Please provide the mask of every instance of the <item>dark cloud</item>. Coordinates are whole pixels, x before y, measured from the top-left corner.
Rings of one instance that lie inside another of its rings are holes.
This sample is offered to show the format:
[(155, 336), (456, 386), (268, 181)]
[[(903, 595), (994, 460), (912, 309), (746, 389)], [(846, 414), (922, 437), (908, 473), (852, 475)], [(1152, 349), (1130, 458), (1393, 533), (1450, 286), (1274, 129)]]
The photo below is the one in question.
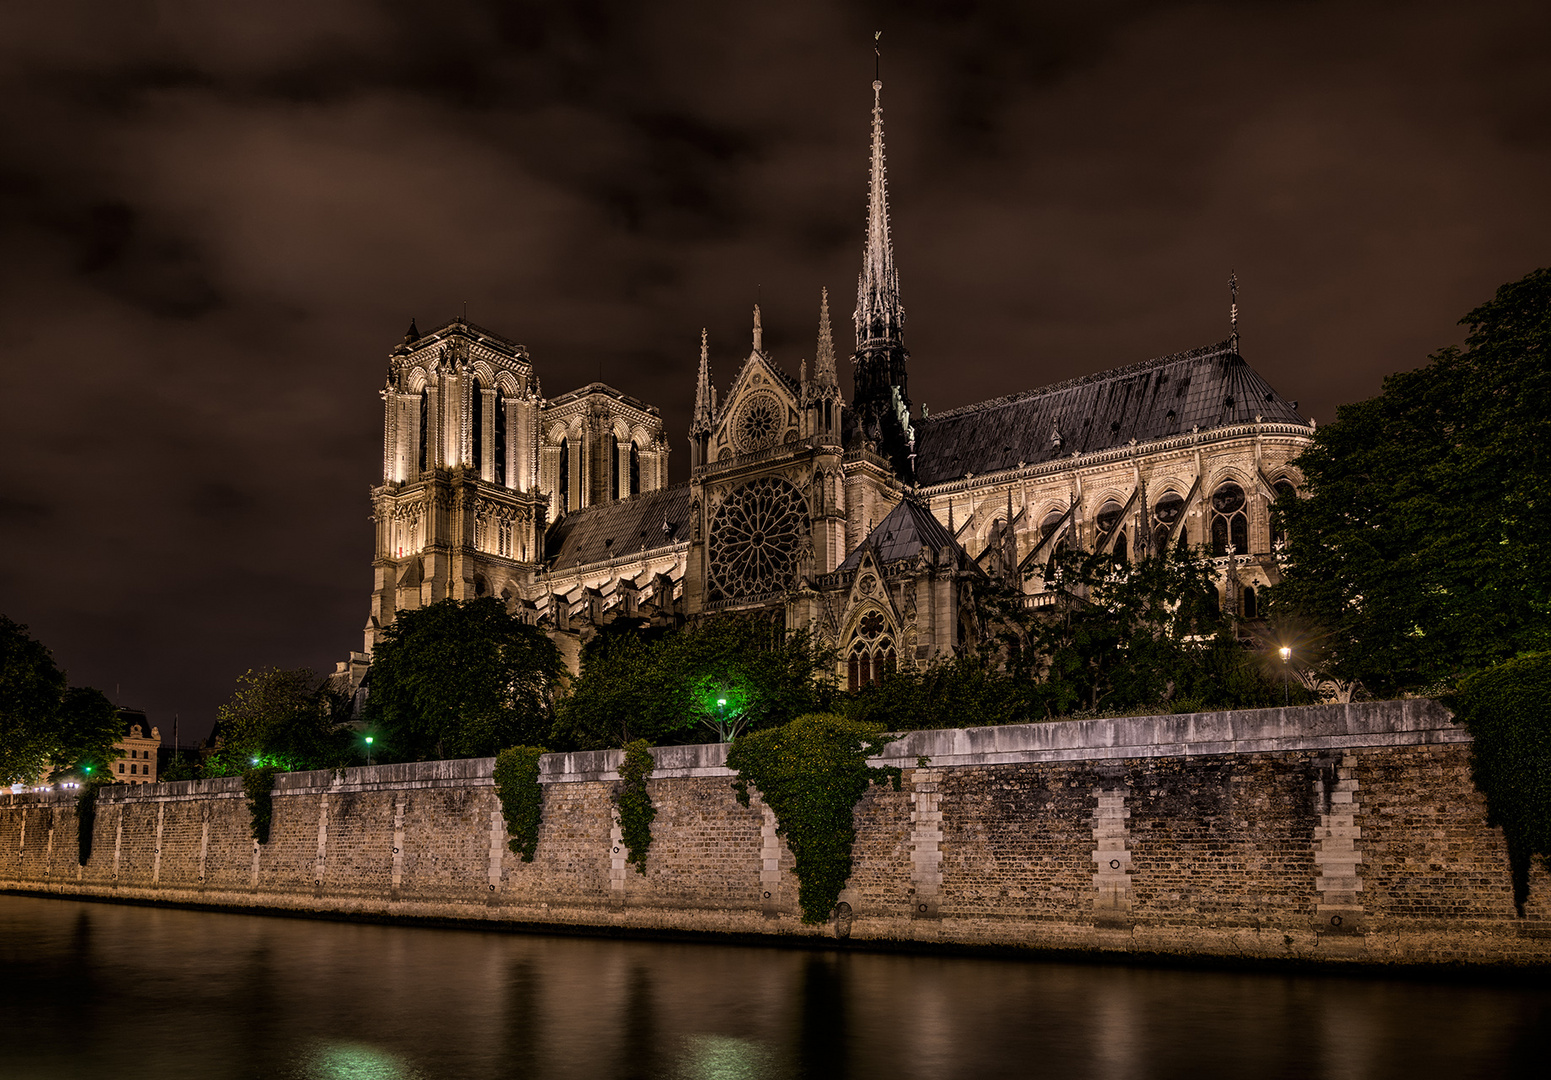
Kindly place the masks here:
[(1551, 13), (1542, 3), (1220, 2), (756, 4), (361, 0), (275, 0), (256, 6), (193, 0), (19, 0), (0, 9), (0, 334), (8, 382), (0, 410), (0, 451), (18, 481), (0, 504), (0, 611), (31, 625), (80, 683), (95, 684), (197, 731), (249, 666), (329, 666), (359, 644), (371, 575), (367, 491), (380, 469), (383, 360), (413, 314), (423, 330), (459, 312), (530, 347), (550, 395), (601, 376), (663, 408), (670, 432), (686, 431), (701, 326), (710, 328), (714, 373), (725, 384), (748, 349), (750, 306), (762, 303), (767, 343), (788, 368), (813, 355), (819, 288), (828, 285), (842, 349), (862, 238), (874, 28), (881, 27), (895, 238), (909, 318), (913, 397), (940, 409), (1224, 338), (1229, 271), (1239, 273), (1244, 350), (1269, 380), (1321, 420), (1461, 335), (1454, 321), (1504, 283), (1551, 261), (1551, 73), (1544, 49)]

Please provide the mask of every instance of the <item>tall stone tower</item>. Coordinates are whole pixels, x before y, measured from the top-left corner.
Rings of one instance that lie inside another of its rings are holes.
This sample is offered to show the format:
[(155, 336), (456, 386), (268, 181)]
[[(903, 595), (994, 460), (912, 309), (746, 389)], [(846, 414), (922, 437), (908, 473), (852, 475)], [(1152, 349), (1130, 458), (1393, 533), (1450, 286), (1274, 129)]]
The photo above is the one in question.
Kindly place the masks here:
[(548, 499), (538, 485), (539, 385), (525, 348), (459, 319), (422, 337), (414, 325), (390, 355), (385, 389), (383, 483), (372, 492), (375, 527), (374, 592), (364, 640), (368, 652), (399, 609), (413, 609), (441, 600), (493, 595), (511, 600), (528, 592), (541, 557)]

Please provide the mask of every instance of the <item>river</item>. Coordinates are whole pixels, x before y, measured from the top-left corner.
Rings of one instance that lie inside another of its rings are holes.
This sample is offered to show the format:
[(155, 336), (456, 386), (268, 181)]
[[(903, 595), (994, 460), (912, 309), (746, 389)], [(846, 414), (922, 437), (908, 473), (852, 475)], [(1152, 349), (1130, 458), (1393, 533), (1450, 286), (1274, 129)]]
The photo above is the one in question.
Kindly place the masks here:
[(447, 1080), (498, 1078), (888, 1078), (1397, 1077), (1503, 1077), (1543, 1075), (1551, 1029), (1551, 989), (1535, 985), (1415, 981), (1334, 975), (1193, 971), (961, 957), (826, 952), (382, 926), (0, 896), (0, 1077), (10, 1080), (81, 1078), (283, 1078), (289, 1080)]

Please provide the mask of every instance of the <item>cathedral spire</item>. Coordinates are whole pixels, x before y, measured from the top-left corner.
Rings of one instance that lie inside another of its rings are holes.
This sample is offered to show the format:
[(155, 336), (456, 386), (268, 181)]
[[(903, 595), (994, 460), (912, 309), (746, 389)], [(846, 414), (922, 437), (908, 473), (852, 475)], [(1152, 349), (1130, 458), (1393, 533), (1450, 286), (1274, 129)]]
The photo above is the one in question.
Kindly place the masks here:
[(821, 307), (816, 354), (814, 365), (814, 381), (818, 386), (826, 388), (838, 386), (836, 364), (827, 293), (827, 288), (822, 288), (821, 293)]
[(698, 379), (695, 404), (690, 431), (692, 435), (707, 434), (711, 431), (713, 424), (713, 410), (709, 368), (708, 339), (707, 331), (703, 327), (702, 332)]
[(863, 265), (859, 278), (857, 307), (854, 316), (858, 354), (873, 348), (902, 345), (904, 314), (900, 301), (898, 279), (893, 257), (889, 223), (881, 95), (882, 82), (875, 79), (873, 85), (875, 100), (873, 109), (868, 220)]

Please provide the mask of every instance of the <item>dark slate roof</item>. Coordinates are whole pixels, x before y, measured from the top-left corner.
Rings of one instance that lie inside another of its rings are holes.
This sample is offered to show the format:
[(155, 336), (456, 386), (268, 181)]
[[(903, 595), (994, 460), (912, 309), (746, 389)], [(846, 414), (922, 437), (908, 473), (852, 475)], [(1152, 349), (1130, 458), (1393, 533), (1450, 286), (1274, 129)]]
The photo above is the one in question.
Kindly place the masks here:
[[(932, 415), (916, 423), (916, 481), (925, 486), (1017, 467), (1125, 445), (1131, 441), (1148, 442), (1179, 434), (1253, 422), (1257, 415), (1265, 421), (1307, 425), (1307, 421), (1231, 348), (1226, 342)], [(1058, 430), (1062, 438), (1059, 450), (1052, 445), (1052, 433)]]
[(691, 513), (692, 498), (690, 486), (686, 483), (625, 499), (570, 512), (551, 526), (546, 537), (546, 561), (555, 569), (569, 569), (579, 563), (588, 564), (641, 553), (643, 541), (647, 552), (688, 540), (693, 532)]
[(925, 508), (908, 499), (904, 499), (870, 532), (864, 544), (860, 546), (837, 568), (837, 572), (854, 570), (860, 563), (864, 546), (871, 546), (876, 559), (882, 562), (914, 557), (925, 547), (935, 552), (947, 547), (962, 551), (961, 547), (944, 526)]

